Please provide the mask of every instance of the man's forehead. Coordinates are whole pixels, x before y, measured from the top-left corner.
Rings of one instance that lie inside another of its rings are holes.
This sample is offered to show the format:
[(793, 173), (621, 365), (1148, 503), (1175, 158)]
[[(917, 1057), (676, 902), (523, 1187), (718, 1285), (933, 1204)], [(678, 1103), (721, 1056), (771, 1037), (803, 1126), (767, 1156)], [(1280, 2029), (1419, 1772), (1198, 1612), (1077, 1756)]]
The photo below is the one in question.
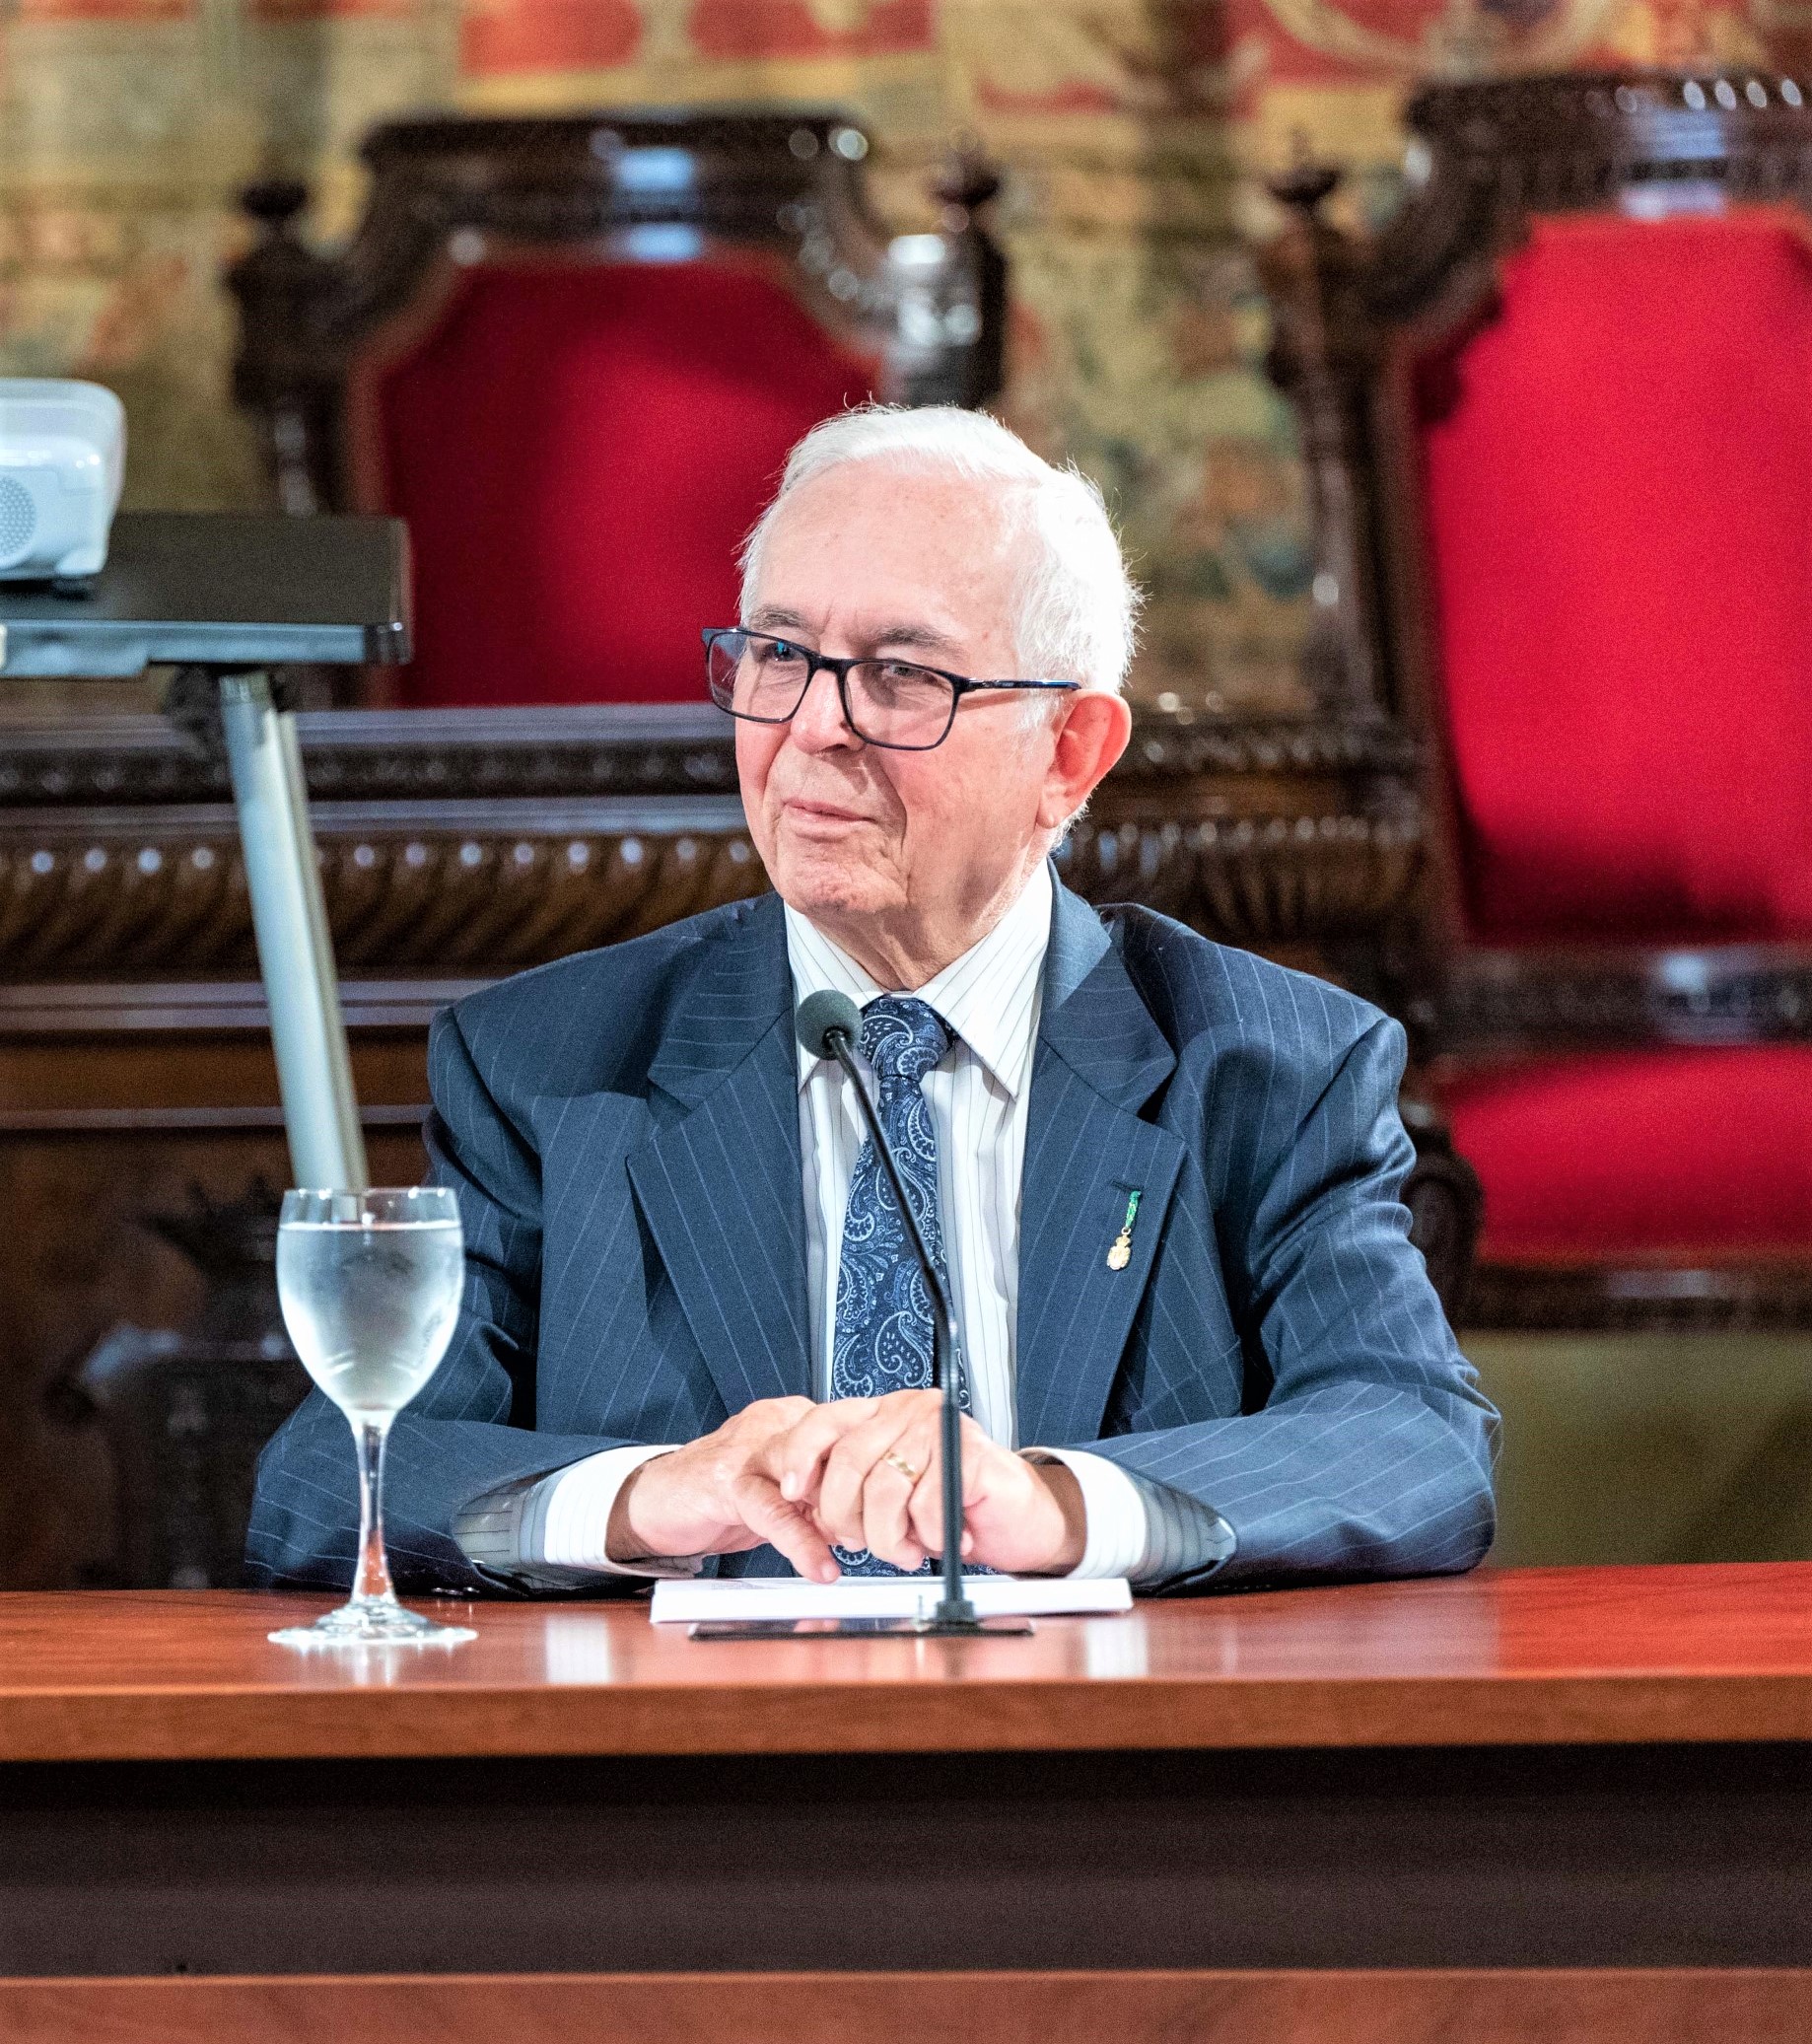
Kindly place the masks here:
[(892, 573), (911, 578), (915, 571), (939, 579), (958, 568), (987, 572), (1004, 566), (1017, 536), (1002, 488), (980, 478), (872, 461), (852, 461), (806, 479), (781, 498), (770, 512), (762, 547), (763, 557), (784, 556), (792, 569), (832, 568), (831, 556), (852, 546), (886, 557)]
[(1004, 550), (1001, 509), (971, 478), (855, 461), (812, 478), (780, 501), (762, 543), (742, 622), (750, 628), (799, 634), (818, 643), (831, 632), (854, 646), (911, 648), (932, 656), (972, 652), (976, 638), (1008, 627), (1013, 569)]
[(782, 516), (816, 513), (834, 518), (856, 503), (883, 505), (890, 514), (949, 520), (968, 527), (999, 523), (1003, 504), (1013, 494), (1012, 485), (995, 477), (973, 473), (945, 463), (884, 457), (839, 461), (802, 479), (784, 495), (778, 507)]
[[(926, 651), (949, 651), (960, 642), (952, 632), (931, 618), (880, 609), (866, 611), (860, 603), (839, 602), (836, 607), (838, 625), (858, 644), (913, 647)], [(751, 629), (770, 632), (794, 632), (810, 638), (821, 634), (829, 622), (828, 611), (814, 615), (811, 610), (783, 603), (766, 601), (755, 604), (743, 622)]]

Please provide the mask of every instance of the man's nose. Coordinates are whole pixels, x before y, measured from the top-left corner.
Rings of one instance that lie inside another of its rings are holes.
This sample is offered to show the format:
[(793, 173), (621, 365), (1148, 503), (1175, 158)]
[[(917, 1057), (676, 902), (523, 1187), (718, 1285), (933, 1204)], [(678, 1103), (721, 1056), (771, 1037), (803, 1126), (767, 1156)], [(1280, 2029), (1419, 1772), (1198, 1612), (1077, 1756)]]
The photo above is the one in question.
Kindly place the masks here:
[(857, 746), (861, 742), (845, 719), (835, 673), (821, 669), (812, 677), (792, 720), (792, 739), (804, 749), (814, 752), (845, 746)]

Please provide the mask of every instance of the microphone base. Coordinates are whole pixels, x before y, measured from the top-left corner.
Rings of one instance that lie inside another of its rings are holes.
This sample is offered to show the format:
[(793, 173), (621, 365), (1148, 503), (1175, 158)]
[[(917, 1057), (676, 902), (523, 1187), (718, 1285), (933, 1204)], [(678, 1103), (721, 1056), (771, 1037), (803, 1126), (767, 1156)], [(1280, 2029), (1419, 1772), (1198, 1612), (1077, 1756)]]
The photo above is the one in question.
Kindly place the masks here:
[(934, 1616), (925, 1618), (816, 1618), (698, 1622), (687, 1629), (689, 1638), (711, 1642), (746, 1639), (909, 1637), (914, 1638), (972, 1638), (1032, 1635), (1036, 1628), (1025, 1618), (1000, 1617), (943, 1620)]
[(1032, 1634), (1036, 1628), (1029, 1619), (1009, 1617), (947, 1619), (935, 1616), (925, 1620), (909, 1622), (904, 1629), (919, 1637), (957, 1638), (991, 1636), (1024, 1636)]

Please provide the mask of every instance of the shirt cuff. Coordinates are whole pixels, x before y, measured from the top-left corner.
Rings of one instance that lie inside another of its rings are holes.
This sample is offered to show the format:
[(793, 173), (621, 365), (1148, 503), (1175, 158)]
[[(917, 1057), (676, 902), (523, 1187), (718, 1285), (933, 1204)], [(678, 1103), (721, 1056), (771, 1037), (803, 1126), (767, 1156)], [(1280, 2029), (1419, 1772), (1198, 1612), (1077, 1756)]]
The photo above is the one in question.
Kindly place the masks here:
[(634, 1578), (697, 1576), (703, 1564), (699, 1557), (650, 1557), (629, 1565), (610, 1561), (605, 1548), (611, 1512), (624, 1483), (644, 1463), (672, 1449), (665, 1445), (635, 1445), (600, 1451), (540, 1478), (509, 1484), (471, 1503), (454, 1517), (453, 1535), (470, 1562), (530, 1588), (575, 1588), (601, 1575)]
[(617, 1564), (607, 1556), (607, 1534), (612, 1511), (625, 1482), (648, 1461), (674, 1450), (669, 1445), (627, 1446), (600, 1451), (544, 1479), (549, 1491), (540, 1526), (540, 1552), (523, 1559), (550, 1567), (645, 1578), (697, 1576), (703, 1564), (700, 1557), (646, 1557), (629, 1564)]
[(1035, 1458), (1062, 1461), (1076, 1477), (1082, 1496), (1085, 1517), (1084, 1554), (1070, 1576), (1076, 1581), (1122, 1577), (1143, 1586), (1217, 1567), (1232, 1557), (1236, 1544), (1230, 1525), (1209, 1506), (1170, 1487), (1133, 1474), (1106, 1457), (1076, 1449), (1030, 1449)]
[(1084, 1550), (1080, 1561), (1070, 1573), (1072, 1580), (1099, 1580), (1132, 1576), (1144, 1555), (1147, 1542), (1147, 1521), (1144, 1502), (1130, 1475), (1106, 1458), (1083, 1451), (1061, 1449), (1031, 1450), (1035, 1458), (1060, 1462), (1070, 1469), (1080, 1489), (1085, 1518)]

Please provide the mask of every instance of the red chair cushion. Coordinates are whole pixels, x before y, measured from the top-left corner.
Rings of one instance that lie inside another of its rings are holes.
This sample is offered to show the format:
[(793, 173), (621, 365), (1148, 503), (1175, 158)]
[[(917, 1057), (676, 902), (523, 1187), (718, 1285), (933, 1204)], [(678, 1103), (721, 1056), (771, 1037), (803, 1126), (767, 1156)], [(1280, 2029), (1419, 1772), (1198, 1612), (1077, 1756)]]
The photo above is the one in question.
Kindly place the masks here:
[(1662, 941), (1768, 939), (1812, 933), (1812, 254), (1805, 222), (1789, 208), (1757, 208), (1721, 216), (1643, 221), (1605, 216), (1541, 220), (1502, 269), (1502, 311), (1455, 352), (1422, 362), (1416, 381), (1441, 704), (1449, 729), (1467, 910), (1474, 934), (1487, 942), (1600, 935)]
[(699, 628), (736, 618), (736, 549), (772, 490), (791, 445), (813, 424), (873, 392), (876, 365), (843, 350), (758, 262), (482, 265), (462, 273), (428, 333), (399, 358), (369, 370), (354, 408), (373, 420), (362, 496), (408, 519), (414, 561), (417, 659), (400, 676), (401, 699), (415, 705), (703, 699)]
[(1480, 1256), (1484, 1261), (1580, 1264), (1620, 1259), (1725, 1260), (1812, 1249), (1812, 1046), (1768, 1046), (1582, 1055), (1466, 1070), (1439, 1088), (1457, 1148), (1482, 1177), (1486, 1201)]

